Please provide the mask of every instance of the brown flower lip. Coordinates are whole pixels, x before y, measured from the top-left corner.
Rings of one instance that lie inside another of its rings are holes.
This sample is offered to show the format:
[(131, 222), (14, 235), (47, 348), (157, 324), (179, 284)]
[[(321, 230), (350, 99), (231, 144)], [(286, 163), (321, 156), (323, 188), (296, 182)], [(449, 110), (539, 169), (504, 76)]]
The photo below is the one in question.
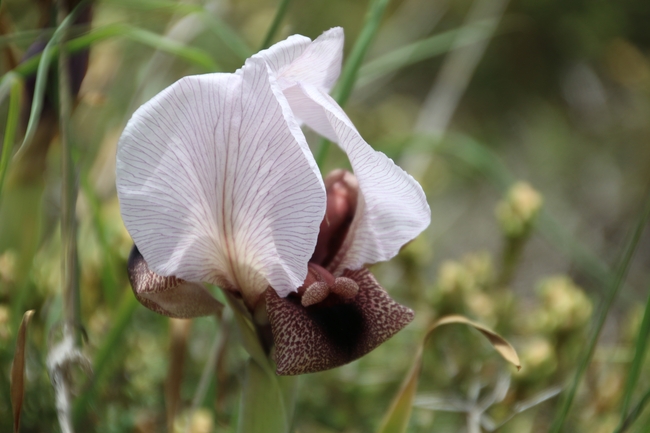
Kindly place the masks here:
[(354, 175), (346, 171), (336, 170), (325, 179), (327, 195), (327, 208), (314, 254), (308, 265), (308, 275), (297, 293), (282, 298), (270, 287), (266, 293), (266, 305), (275, 345), (276, 372), (281, 375), (293, 375), (317, 372), (340, 366), (355, 360), (371, 351), (411, 322), (414, 316), (413, 311), (393, 301), (367, 269), (337, 271), (336, 267), (345, 254), (345, 241), (354, 220), (358, 197), (358, 184)]

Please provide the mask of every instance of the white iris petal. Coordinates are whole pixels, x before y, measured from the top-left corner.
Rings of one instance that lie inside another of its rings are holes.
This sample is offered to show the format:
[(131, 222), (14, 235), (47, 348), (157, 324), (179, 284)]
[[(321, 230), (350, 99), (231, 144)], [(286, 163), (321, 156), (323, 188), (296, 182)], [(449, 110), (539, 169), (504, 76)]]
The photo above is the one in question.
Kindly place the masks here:
[(272, 67), (295, 116), (321, 135), (337, 143), (347, 154), (359, 183), (360, 194), (354, 221), (347, 234), (335, 271), (340, 274), (344, 269), (359, 269), (364, 265), (388, 260), (396, 255), (401, 247), (421, 233), (430, 224), (430, 210), (422, 186), (384, 154), (375, 150), (365, 142), (343, 110), (328, 94), (340, 71), (343, 42), (343, 29), (335, 28), (326, 32), (305, 48), (302, 38), (299, 49), (287, 40), (258, 55), (264, 58)]
[(401, 248), (429, 225), (430, 211), (420, 185), (382, 153), (374, 151), (361, 137), (350, 120), (328, 93), (340, 74), (343, 43), (343, 29), (333, 28), (312, 42), (304, 36), (293, 36), (254, 56), (236, 74), (211, 74), (184, 78), (166, 89), (136, 111), (120, 139), (117, 155), (117, 186), (124, 222), (150, 269), (160, 276), (173, 276), (192, 282), (211, 282), (242, 293), (251, 304), (270, 285), (283, 297), (296, 290), (303, 282), (325, 210), (326, 198), (322, 178), (299, 126), (302, 121), (324, 136), (336, 142), (348, 155), (361, 189), (357, 212), (342, 249), (345, 253), (338, 258), (337, 272), (392, 258)]
[(253, 300), (271, 284), (282, 297), (300, 286), (306, 275), (306, 264), (312, 254), (325, 208), (325, 193), (321, 177), (304, 138), (275, 80), (271, 78), (266, 64), (259, 59), (249, 59), (244, 67), (235, 74), (212, 74), (184, 78), (166, 89), (139, 109), (133, 116), (119, 142), (117, 157), (117, 186), (124, 222), (150, 268), (161, 276), (174, 276), (190, 281), (214, 283), (243, 292), (245, 298)]

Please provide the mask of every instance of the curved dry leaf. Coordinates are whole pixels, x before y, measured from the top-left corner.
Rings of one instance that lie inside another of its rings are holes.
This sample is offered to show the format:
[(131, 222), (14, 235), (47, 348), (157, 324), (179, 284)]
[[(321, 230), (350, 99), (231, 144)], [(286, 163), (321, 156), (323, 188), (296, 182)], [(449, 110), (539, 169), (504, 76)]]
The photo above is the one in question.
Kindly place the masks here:
[(24, 393), (25, 371), (25, 351), (27, 331), (27, 327), (34, 313), (34, 310), (30, 310), (24, 313), (19, 329), (16, 344), (16, 349), (11, 371), (11, 391), (10, 389), (14, 424), (14, 433), (19, 431), (21, 411), (23, 402)]
[(410, 417), (422, 365), (422, 357), (424, 345), (435, 329), (441, 326), (449, 324), (465, 324), (473, 327), (483, 334), (490, 342), (498, 353), (507, 361), (512, 363), (519, 371), (521, 367), (518, 355), (513, 347), (502, 337), (490, 329), (463, 316), (457, 315), (450, 315), (439, 319), (430, 326), (417, 348), (413, 363), (400, 388), (396, 394), (377, 432), (382, 433), (398, 433), (406, 431)]
[(498, 334), (482, 325), (472, 321), (463, 316), (457, 315), (450, 315), (442, 318), (435, 322), (429, 329), (425, 338), (426, 339), (434, 329), (440, 326), (448, 324), (465, 324), (473, 327), (482, 333), (490, 342), (498, 353), (507, 361), (514, 365), (519, 372), (521, 366), (519, 358), (515, 350), (510, 343)]

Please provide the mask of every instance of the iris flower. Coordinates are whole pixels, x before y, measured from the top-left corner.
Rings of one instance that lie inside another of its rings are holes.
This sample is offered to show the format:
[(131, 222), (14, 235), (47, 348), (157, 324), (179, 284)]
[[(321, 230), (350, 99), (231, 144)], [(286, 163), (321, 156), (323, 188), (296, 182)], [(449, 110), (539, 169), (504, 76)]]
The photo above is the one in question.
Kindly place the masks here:
[[(237, 72), (184, 77), (138, 108), (120, 138), (117, 155), (117, 187), (123, 220), (135, 243), (128, 265), (130, 280), (136, 297), (145, 306), (166, 316), (187, 318), (215, 313), (221, 306), (202, 284), (215, 284), (240, 298), (262, 327), (271, 328), (277, 374), (300, 374), (330, 369), (363, 356), (410, 323), (414, 312), (391, 299), (365, 266), (390, 259), (429, 225), (431, 215), (421, 186), (389, 158), (367, 145), (341, 107), (328, 95), (341, 70), (343, 30), (335, 27), (313, 41), (297, 34), (253, 56)], [(323, 180), (300, 127), (302, 123), (336, 143), (347, 153), (354, 173), (336, 169)]]

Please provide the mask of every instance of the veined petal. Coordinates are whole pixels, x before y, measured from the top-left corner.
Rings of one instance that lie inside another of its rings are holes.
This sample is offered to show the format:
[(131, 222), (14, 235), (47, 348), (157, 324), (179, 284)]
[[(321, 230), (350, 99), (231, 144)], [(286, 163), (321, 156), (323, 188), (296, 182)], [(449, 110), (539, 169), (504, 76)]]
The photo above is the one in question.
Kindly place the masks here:
[(252, 57), (257, 58), (261, 58), (269, 65), (269, 70), (273, 76), (277, 78), (282, 72), (290, 66), (292, 62), (302, 55), (302, 54), (312, 42), (310, 38), (300, 35), (293, 35), (282, 41), (278, 42), (267, 49), (259, 52)]
[(325, 91), (329, 92), (340, 75), (342, 61), (344, 37), (343, 29), (338, 26), (325, 32), (313, 41), (303, 36), (295, 35), (274, 45), (267, 50), (262, 51), (256, 55), (263, 58), (269, 65), (272, 72), (277, 79), (280, 86), (283, 90), (299, 82), (307, 83)]
[(395, 302), (377, 282), (366, 268), (355, 271), (345, 270), (343, 276), (352, 280), (358, 285), (359, 291), (355, 297), (348, 299), (332, 295), (323, 302), (304, 307), (299, 298), (292, 296), (281, 299), (272, 289), (266, 292), (267, 309), (276, 349), (275, 355), (278, 375), (292, 375), (316, 372), (340, 366), (355, 360), (366, 354), (388, 339), (412, 321), (414, 315), (413, 311)]
[(251, 306), (270, 283), (282, 297), (301, 285), (307, 273), (307, 262), (313, 251), (326, 200), (322, 180), (304, 137), (280, 89), (263, 61), (252, 58), (235, 74), (213, 74), (183, 78), (166, 89), (136, 111), (120, 139), (117, 155), (117, 186), (124, 223), (152, 271), (161, 276), (172, 276), (194, 282), (210, 282), (241, 293)]
[(382, 153), (374, 150), (365, 142), (340, 106), (326, 93), (320, 89), (305, 83), (300, 83), (284, 91), (289, 103), (297, 116), (309, 126), (329, 138), (334, 136), (339, 145), (347, 154), (358, 182), (360, 191), (355, 216), (341, 249), (342, 252), (329, 267), (333, 273), (339, 273), (346, 269), (358, 269), (364, 265), (388, 260), (396, 255), (402, 246), (420, 234), (430, 224), (430, 210), (424, 193), (419, 183)]
[(130, 282), (134, 293), (139, 302), (149, 309), (165, 316), (177, 318), (189, 318), (217, 314), (223, 309), (223, 305), (219, 302), (199, 283), (188, 282), (173, 276), (165, 277), (156, 274), (150, 270), (146, 262), (135, 245), (130, 254), (127, 267)]

